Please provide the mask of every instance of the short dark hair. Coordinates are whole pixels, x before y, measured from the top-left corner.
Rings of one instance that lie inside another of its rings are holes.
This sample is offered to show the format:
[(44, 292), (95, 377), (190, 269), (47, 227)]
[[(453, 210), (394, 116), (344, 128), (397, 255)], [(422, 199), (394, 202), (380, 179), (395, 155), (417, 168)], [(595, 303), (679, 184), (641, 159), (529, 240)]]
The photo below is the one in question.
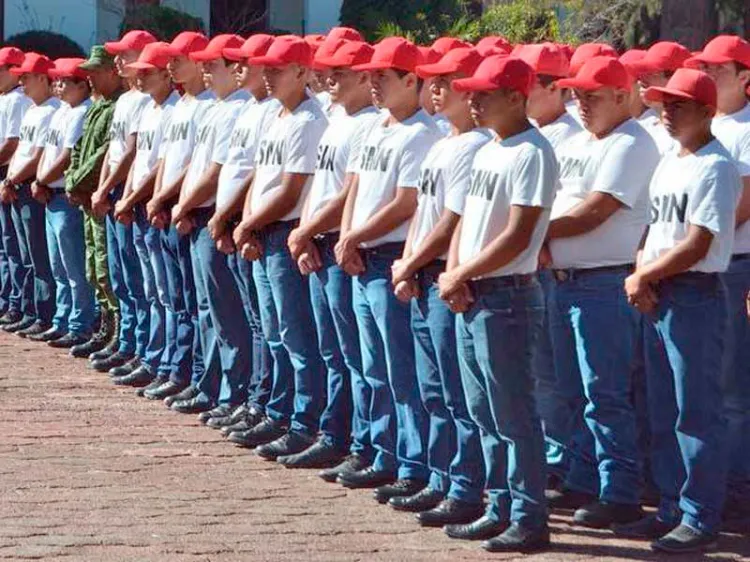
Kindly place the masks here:
[(546, 88), (553, 83), (561, 78), (550, 75), (539, 74), (537, 76), (539, 82), (542, 87)]
[[(405, 77), (408, 73), (409, 74), (414, 72), (411, 72), (399, 69), (393, 69), (396, 74), (401, 78)], [(424, 85), (424, 80), (421, 78), (417, 76), (417, 92), (420, 93)]]

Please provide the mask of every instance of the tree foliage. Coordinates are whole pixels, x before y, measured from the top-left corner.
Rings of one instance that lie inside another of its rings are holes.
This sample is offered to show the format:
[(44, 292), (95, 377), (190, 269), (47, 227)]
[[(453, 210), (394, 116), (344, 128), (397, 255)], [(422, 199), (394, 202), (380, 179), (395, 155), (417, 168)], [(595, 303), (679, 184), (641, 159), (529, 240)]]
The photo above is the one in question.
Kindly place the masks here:
[(500, 4), (490, 7), (482, 16), (479, 22), (480, 35), (501, 35), (513, 43), (533, 43), (547, 41), (561, 41), (561, 33), (557, 14), (551, 6), (544, 2), (529, 0), (513, 0), (515, 1)]
[(120, 28), (121, 34), (134, 29), (142, 29), (150, 32), (160, 41), (170, 41), (178, 34), (183, 31), (205, 31), (202, 19), (165, 6), (149, 5), (147, 6), (140, 6), (135, 10), (126, 14)]
[(11, 36), (4, 44), (14, 46), (25, 52), (35, 52), (46, 55), (52, 59), (61, 58), (84, 58), (86, 54), (81, 46), (73, 40), (66, 36), (55, 32), (39, 30), (33, 30), (24, 32)]

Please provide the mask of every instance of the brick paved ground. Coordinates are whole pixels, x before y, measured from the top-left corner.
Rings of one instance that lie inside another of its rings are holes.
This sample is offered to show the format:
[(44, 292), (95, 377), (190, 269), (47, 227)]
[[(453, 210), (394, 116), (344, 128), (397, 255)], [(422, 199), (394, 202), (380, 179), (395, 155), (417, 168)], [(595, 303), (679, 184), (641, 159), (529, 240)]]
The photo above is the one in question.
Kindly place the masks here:
[[(313, 471), (288, 471), (222, 441), (219, 433), (198, 425), (194, 417), (171, 413), (163, 405), (136, 398), (131, 391), (112, 388), (106, 376), (85, 370), (85, 365), (53, 350), (3, 334), (0, 342), (0, 560), (88, 561), (295, 561), (414, 561), (437, 562), (502, 559), (485, 553), (473, 545), (450, 540), (439, 530), (420, 530), (408, 516), (377, 505), (366, 491), (347, 491), (319, 480)], [(656, 559), (643, 544), (612, 539), (603, 533), (570, 527), (565, 519), (553, 517), (555, 551), (529, 560)], [(717, 560), (750, 560), (750, 537), (725, 536)]]

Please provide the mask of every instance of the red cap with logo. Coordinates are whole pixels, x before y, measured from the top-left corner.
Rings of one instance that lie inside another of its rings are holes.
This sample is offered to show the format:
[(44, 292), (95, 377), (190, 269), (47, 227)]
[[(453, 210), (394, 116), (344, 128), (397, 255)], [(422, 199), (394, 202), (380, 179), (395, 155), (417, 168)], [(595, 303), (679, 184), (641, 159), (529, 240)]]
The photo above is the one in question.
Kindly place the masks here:
[(512, 44), (504, 38), (500, 36), (488, 36), (483, 38), (476, 44), (476, 48), (483, 57), (498, 54), (504, 54), (502, 53), (510, 54), (512, 50)]
[(85, 79), (89, 74), (83, 69), (79, 68), (79, 65), (83, 63), (87, 59), (79, 58), (59, 58), (54, 61), (54, 67), (48, 71), (48, 75), (53, 78), (61, 79), (68, 78), (74, 78)]
[(527, 97), (535, 81), (535, 73), (529, 64), (519, 58), (503, 55), (492, 55), (482, 61), (472, 77), (463, 79), (453, 80), (452, 85), (453, 89), (460, 92), (467, 91), (491, 91), (501, 89), (509, 89), (520, 92)]
[(374, 50), (372, 46), (364, 42), (356, 41), (344, 41), (342, 45), (330, 56), (323, 58), (316, 56), (316, 62), (324, 67), (331, 68), (343, 67), (347, 68), (368, 63), (371, 60)]
[(666, 96), (673, 96), (682, 99), (691, 100), (716, 109), (717, 99), (717, 89), (715, 81), (707, 74), (696, 69), (682, 68), (675, 71), (665, 87), (651, 87), (646, 90), (645, 97), (648, 101), (663, 102)]
[(105, 50), (110, 54), (115, 55), (128, 50), (134, 50), (139, 51), (143, 49), (147, 44), (156, 42), (156, 38), (149, 32), (144, 30), (133, 30), (128, 32), (118, 41), (105, 43)]
[(335, 27), (330, 30), (326, 36), (326, 40), (332, 40), (343, 39), (351, 41), (363, 42), (364, 39), (360, 32), (352, 28), (346, 27)]
[(442, 55), (438, 52), (434, 50), (430, 47), (424, 46), (417, 46), (421, 56), (421, 62), (425, 64), (431, 64), (437, 62), (441, 59)]
[(209, 43), (209, 39), (204, 34), (197, 32), (188, 31), (178, 34), (168, 46), (162, 49), (168, 57), (189, 56), (191, 53), (204, 50)]
[(584, 43), (577, 48), (570, 59), (570, 74), (573, 76), (577, 75), (580, 70), (585, 63), (592, 58), (604, 56), (617, 58), (618, 54), (612, 46), (602, 43)]
[(640, 73), (636, 64), (645, 57), (647, 51), (643, 49), (630, 49), (621, 55), (618, 60), (623, 64), (628, 71), (634, 78), (638, 77)]
[(312, 68), (318, 70), (325, 70), (328, 66), (320, 61), (330, 58), (340, 47), (348, 42), (346, 39), (326, 39), (314, 53)]
[(422, 56), (417, 46), (406, 39), (399, 37), (391, 37), (383, 40), (376, 45), (370, 62), (365, 64), (353, 66), (353, 70), (358, 71), (370, 71), (391, 69), (409, 72), (414, 72), (417, 66), (423, 62)]
[(242, 61), (251, 58), (265, 55), (274, 41), (274, 37), (267, 34), (255, 34), (248, 38), (241, 47), (237, 48), (230, 47), (223, 49), (223, 55), (225, 59), (236, 61)]
[(633, 79), (623, 64), (618, 59), (607, 56), (599, 56), (588, 60), (573, 78), (563, 79), (555, 82), (560, 88), (571, 88), (591, 91), (609, 87), (617, 89), (628, 90), (632, 87)]
[(481, 63), (483, 58), (475, 48), (460, 47), (453, 49), (445, 54), (438, 63), (420, 65), (416, 68), (416, 72), (419, 77), (425, 79), (437, 76), (446, 75), (460, 72), (466, 76), (473, 76), (476, 70)]
[(656, 43), (648, 49), (645, 56), (641, 60), (634, 63), (633, 66), (639, 75), (650, 74), (661, 72), (672, 72), (682, 67), (685, 61), (691, 57), (691, 52), (686, 48), (678, 43), (665, 41)]
[(456, 38), (448, 37), (441, 37), (434, 41), (430, 48), (442, 56), (443, 56), (450, 51), (457, 48), (472, 48), (471, 44)]
[(713, 39), (704, 47), (703, 51), (685, 61), (684, 66), (691, 68), (696, 68), (701, 64), (724, 64), (730, 62), (736, 62), (750, 68), (750, 43), (740, 37), (731, 35), (721, 35)]
[(321, 34), (308, 34), (302, 38), (309, 44), (312, 49), (314, 54), (317, 50), (323, 43), (326, 39), (326, 36)]
[(224, 57), (224, 50), (228, 48), (240, 48), (244, 42), (240, 36), (231, 34), (223, 34), (213, 37), (204, 49), (200, 51), (195, 51), (189, 54), (190, 59), (197, 62), (202, 62), (215, 60)]
[(515, 56), (522, 59), (531, 66), (538, 75), (544, 75), (559, 78), (569, 76), (569, 62), (563, 50), (558, 45), (551, 43), (543, 43), (537, 44), (524, 45)]
[(0, 48), (0, 65), (15, 66), (22, 64), (24, 59), (24, 53), (20, 49), (10, 46)]
[(23, 63), (19, 66), (10, 69), (11, 73), (16, 76), (21, 76), (25, 74), (38, 74), (49, 75), (49, 71), (54, 67), (54, 63), (46, 56), (35, 52), (25, 53)]
[(309, 43), (299, 37), (286, 37), (275, 40), (264, 55), (247, 59), (250, 64), (274, 67), (284, 66), (290, 64), (297, 64), (301, 66), (308, 67), (312, 66), (313, 54), (313, 50)]
[(126, 68), (136, 70), (166, 69), (171, 57), (165, 51), (169, 44), (162, 42), (157, 42), (146, 45), (135, 62), (128, 64)]

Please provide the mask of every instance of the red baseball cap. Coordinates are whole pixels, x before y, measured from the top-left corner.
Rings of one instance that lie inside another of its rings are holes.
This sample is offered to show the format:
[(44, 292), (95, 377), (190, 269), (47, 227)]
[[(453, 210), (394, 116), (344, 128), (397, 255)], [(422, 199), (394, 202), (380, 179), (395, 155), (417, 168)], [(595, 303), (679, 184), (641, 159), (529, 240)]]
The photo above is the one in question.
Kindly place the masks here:
[(54, 67), (54, 63), (46, 56), (35, 52), (25, 53), (24, 59), (21, 65), (11, 68), (10, 71), (14, 76), (21, 76), (25, 74), (38, 74), (49, 75), (49, 71)]
[(424, 46), (418, 46), (418, 49), (421, 56), (421, 63), (426, 64), (431, 64), (437, 62), (441, 59), (442, 55), (430, 47)]
[(234, 47), (230, 47), (223, 49), (223, 54), (225, 58), (235, 61), (242, 61), (251, 58), (265, 55), (274, 41), (274, 37), (267, 34), (256, 34), (251, 36), (238, 48)]
[(358, 71), (368, 71), (392, 69), (408, 72), (414, 72), (417, 66), (422, 63), (422, 56), (417, 46), (406, 39), (399, 37), (389, 37), (375, 45), (373, 54), (370, 62), (360, 65), (353, 66), (353, 70)]
[(110, 54), (115, 55), (128, 50), (132, 50), (141, 51), (147, 44), (156, 42), (156, 38), (150, 33), (144, 30), (133, 30), (126, 33), (119, 41), (109, 42), (105, 42), (105, 50)]
[(549, 43), (524, 45), (515, 56), (522, 59), (533, 68), (537, 75), (545, 75), (559, 78), (569, 76), (569, 62), (564, 52), (557, 44)]
[(314, 53), (312, 68), (318, 70), (323, 70), (329, 67), (325, 64), (320, 62), (329, 58), (343, 45), (349, 41), (342, 39), (326, 39)]
[(223, 34), (213, 37), (204, 49), (200, 51), (195, 51), (189, 54), (190, 59), (197, 62), (209, 61), (223, 58), (225, 49), (230, 48), (237, 48), (241, 47), (244, 41), (240, 36), (232, 34)]
[(309, 44), (313, 51), (313, 55), (323, 43), (326, 39), (325, 35), (319, 34), (308, 34), (302, 38)]
[(710, 41), (699, 54), (688, 59), (684, 62), (684, 66), (691, 68), (696, 68), (701, 64), (724, 64), (730, 62), (736, 62), (750, 68), (750, 43), (740, 37), (732, 35), (720, 35)]
[(672, 72), (683, 66), (684, 62), (692, 56), (690, 51), (679, 43), (664, 41), (658, 42), (648, 49), (645, 56), (641, 60), (634, 63), (633, 66), (639, 75), (656, 73), (657, 72)]
[(531, 90), (535, 77), (534, 71), (528, 63), (516, 57), (504, 55), (491, 55), (480, 63), (472, 77), (452, 81), (453, 90), (460, 92), (469, 91), (491, 91), (506, 88), (518, 91), (527, 97)]
[(186, 31), (177, 35), (169, 45), (163, 48), (163, 51), (170, 57), (185, 56), (189, 56), (191, 53), (204, 50), (209, 43), (209, 39), (203, 34), (198, 32)]
[(639, 74), (639, 70), (635, 65), (645, 57), (647, 51), (643, 49), (630, 49), (621, 55), (618, 60), (622, 63), (631, 75), (635, 78), (637, 78)]
[(570, 75), (576, 76), (584, 64), (589, 60), (595, 57), (606, 56), (617, 58), (618, 54), (612, 46), (602, 43), (584, 43), (577, 48), (570, 59)]
[(168, 63), (171, 57), (166, 53), (165, 49), (169, 44), (162, 42), (157, 42), (146, 45), (135, 62), (128, 64), (126, 68), (137, 70), (166, 69)]
[(466, 76), (473, 76), (483, 58), (475, 48), (467, 47), (459, 47), (448, 51), (437, 63), (420, 65), (416, 69), (417, 75), (423, 79), (460, 72)]
[(313, 59), (313, 49), (308, 42), (299, 37), (276, 39), (268, 49), (265, 55), (248, 59), (249, 63), (258, 65), (274, 67), (283, 66), (290, 64), (297, 64), (306, 67), (311, 67)]
[(441, 37), (434, 41), (430, 48), (442, 56), (443, 56), (450, 51), (457, 48), (472, 48), (471, 44), (456, 38), (448, 37)]
[(695, 101), (703, 105), (716, 108), (717, 102), (717, 88), (714, 79), (706, 73), (695, 69), (682, 68), (675, 71), (665, 87), (649, 87), (645, 93), (645, 98), (650, 101), (662, 102), (665, 96), (672, 96)]
[(491, 55), (506, 53), (507, 54), (511, 53), (512, 47), (509, 41), (500, 36), (488, 36), (481, 39), (476, 45), (477, 51), (484, 57)]
[(316, 55), (316, 62), (324, 67), (336, 68), (337, 67), (351, 67), (369, 63), (374, 52), (374, 48), (370, 45), (364, 42), (356, 41), (344, 41), (342, 45), (330, 56), (323, 58)]
[(83, 63), (87, 59), (79, 58), (60, 58), (55, 60), (53, 68), (49, 70), (48, 75), (53, 78), (78, 78), (83, 79), (87, 77), (88, 73), (83, 69), (79, 68), (79, 65)]
[(326, 40), (334, 40), (343, 39), (351, 41), (363, 42), (364, 39), (360, 32), (352, 28), (346, 27), (335, 27), (330, 30), (326, 36)]
[(630, 90), (632, 86), (632, 77), (624, 66), (618, 59), (607, 56), (598, 56), (588, 60), (573, 78), (564, 79), (557, 81), (557, 85), (562, 88), (572, 88), (586, 90), (596, 90), (608, 87), (617, 89)]
[(24, 53), (20, 49), (10, 46), (0, 48), (0, 65), (16, 66), (22, 64), (24, 59)]

